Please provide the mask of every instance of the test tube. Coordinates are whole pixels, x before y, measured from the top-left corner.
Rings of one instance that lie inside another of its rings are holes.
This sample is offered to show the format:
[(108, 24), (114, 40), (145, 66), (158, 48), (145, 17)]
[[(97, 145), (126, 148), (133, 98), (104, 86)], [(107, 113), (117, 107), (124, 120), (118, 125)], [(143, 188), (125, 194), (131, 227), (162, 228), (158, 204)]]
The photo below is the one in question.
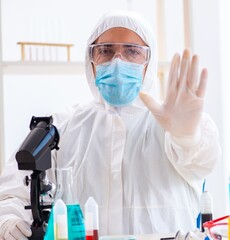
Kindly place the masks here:
[(94, 199), (93, 197), (89, 197), (86, 203), (85, 204), (85, 220), (86, 236), (86, 240), (98, 240), (98, 232), (99, 228), (98, 219), (98, 205)]

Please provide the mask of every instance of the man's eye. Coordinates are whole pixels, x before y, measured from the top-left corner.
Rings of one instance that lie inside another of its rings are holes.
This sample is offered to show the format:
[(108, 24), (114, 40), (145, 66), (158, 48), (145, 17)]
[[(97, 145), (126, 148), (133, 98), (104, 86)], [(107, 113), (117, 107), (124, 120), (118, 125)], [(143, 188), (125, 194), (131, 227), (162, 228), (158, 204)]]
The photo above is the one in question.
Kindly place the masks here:
[(101, 48), (100, 50), (99, 48), (98, 54), (103, 55), (108, 55), (113, 54), (113, 50), (108, 48)]
[(140, 56), (141, 54), (141, 52), (136, 49), (131, 48), (126, 50), (126, 54), (130, 55), (131, 56)]
[(140, 53), (136, 50), (132, 49), (128, 50), (130, 51), (130, 54), (135, 55), (139, 55)]

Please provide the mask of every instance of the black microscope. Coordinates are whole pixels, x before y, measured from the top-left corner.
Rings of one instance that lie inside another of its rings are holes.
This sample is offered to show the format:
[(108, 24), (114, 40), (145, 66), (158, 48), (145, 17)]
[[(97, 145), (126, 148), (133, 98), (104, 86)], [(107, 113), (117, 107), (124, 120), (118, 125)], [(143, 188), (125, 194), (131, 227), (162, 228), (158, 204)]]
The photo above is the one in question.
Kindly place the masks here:
[(58, 150), (59, 136), (58, 132), (56, 128), (53, 124), (53, 120), (52, 116), (48, 117), (35, 117), (33, 116), (30, 123), (30, 131), (15, 156), (18, 163), (18, 170), (33, 170), (30, 178), (26, 175), (25, 182), (28, 186), (30, 183), (30, 196), (31, 206), (25, 206), (25, 209), (31, 209), (32, 213), (33, 221), (32, 226), (31, 224), (32, 236), (28, 239), (35, 240), (42, 240), (45, 235), (45, 229), (47, 225), (50, 213), (52, 207), (52, 203), (48, 204), (42, 200), (42, 196), (51, 191), (52, 187), (52, 183), (49, 182), (46, 177), (46, 170), (51, 168), (51, 150), (55, 149)]

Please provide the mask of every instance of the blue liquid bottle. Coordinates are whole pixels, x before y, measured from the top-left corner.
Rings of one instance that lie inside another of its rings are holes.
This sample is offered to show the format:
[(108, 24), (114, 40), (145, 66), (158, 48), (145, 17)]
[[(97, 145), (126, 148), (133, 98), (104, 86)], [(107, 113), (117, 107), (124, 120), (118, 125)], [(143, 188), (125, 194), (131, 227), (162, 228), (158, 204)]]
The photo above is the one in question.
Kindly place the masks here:
[(57, 197), (62, 199), (65, 203), (67, 207), (68, 225), (68, 240), (85, 240), (85, 228), (84, 219), (81, 208), (77, 200), (78, 199), (74, 199), (73, 194), (73, 181), (72, 169), (71, 167), (67, 168), (57, 169), (58, 182), (62, 183), (59, 186), (58, 184)]
[(68, 239), (71, 240), (85, 240), (85, 231), (84, 218), (79, 204), (73, 204), (71, 205), (67, 205), (68, 224)]

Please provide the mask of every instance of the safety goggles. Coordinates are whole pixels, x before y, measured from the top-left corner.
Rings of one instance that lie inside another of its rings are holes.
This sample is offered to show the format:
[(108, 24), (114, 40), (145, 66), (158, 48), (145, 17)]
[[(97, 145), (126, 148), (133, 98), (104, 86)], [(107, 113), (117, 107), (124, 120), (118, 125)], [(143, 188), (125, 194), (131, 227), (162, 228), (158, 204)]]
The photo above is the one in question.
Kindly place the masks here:
[(228, 234), (229, 220), (230, 216), (226, 216), (210, 221), (204, 223), (203, 226), (207, 235), (212, 239), (215, 240), (226, 240), (230, 238), (228, 238)]
[(144, 65), (148, 63), (150, 56), (150, 51), (149, 47), (134, 44), (120, 43), (103, 43), (99, 44), (94, 44), (90, 45), (90, 61), (97, 65), (112, 61), (116, 56), (121, 58), (121, 59), (125, 61)]

